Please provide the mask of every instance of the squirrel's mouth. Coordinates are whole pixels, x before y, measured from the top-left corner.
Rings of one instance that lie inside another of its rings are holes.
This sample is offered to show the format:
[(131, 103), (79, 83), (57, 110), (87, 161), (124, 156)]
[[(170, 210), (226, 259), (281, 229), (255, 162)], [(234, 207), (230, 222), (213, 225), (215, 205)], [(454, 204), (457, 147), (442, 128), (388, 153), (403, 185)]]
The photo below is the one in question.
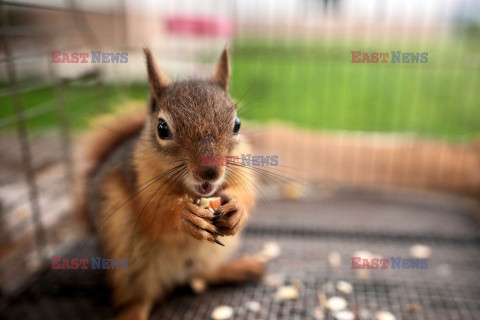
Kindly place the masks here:
[(203, 195), (207, 195), (211, 194), (214, 190), (214, 185), (211, 183), (207, 182), (203, 182), (203, 183), (195, 185), (195, 189), (199, 194)]

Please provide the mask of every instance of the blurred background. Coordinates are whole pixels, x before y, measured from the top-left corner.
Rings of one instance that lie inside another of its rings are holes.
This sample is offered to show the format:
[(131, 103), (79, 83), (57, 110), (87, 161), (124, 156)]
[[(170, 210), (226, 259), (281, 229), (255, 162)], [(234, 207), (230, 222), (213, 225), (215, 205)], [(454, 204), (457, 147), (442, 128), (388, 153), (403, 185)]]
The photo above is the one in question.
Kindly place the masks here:
[[(459, 264), (466, 283), (478, 280), (478, 198), (480, 194), (480, 2), (472, 0), (282, 0), (254, 1), (196, 0), (18, 1), (0, 1), (1, 34), (0, 69), (0, 291), (2, 297), (20, 295), (49, 265), (49, 256), (68, 253), (85, 235), (81, 223), (72, 213), (73, 180), (78, 165), (76, 149), (82, 133), (95, 126), (95, 116), (135, 105), (141, 113), (149, 92), (141, 47), (150, 46), (162, 69), (173, 79), (210, 75), (224, 45), (230, 45), (232, 60), (231, 96), (239, 103), (239, 112), (256, 154), (279, 156), (279, 165), (261, 177), (259, 186), (262, 194), (257, 216), (247, 231), (249, 235), (276, 237), (293, 224), (300, 235), (308, 225), (319, 238), (328, 235), (327, 247), (315, 246), (311, 249), (324, 258), (336, 247), (335, 235), (353, 242), (343, 244), (344, 250), (352, 250), (357, 238), (397, 243), (400, 254), (420, 238), (449, 248), (442, 257)], [(466, 285), (457, 290), (460, 300), (453, 302), (445, 300), (429, 304), (431, 310), (416, 315), (422, 319), (478, 319), (480, 292)], [(128, 52), (128, 63), (52, 63), (52, 52)], [(388, 63), (352, 63), (352, 51), (389, 53)], [(391, 63), (392, 51), (428, 53), (428, 63)], [(389, 309), (400, 319), (407, 318), (397, 306), (395, 299), (389, 296)], [(466, 251), (460, 257), (447, 255), (461, 250), (451, 244), (456, 244)], [(422, 296), (429, 296), (437, 287), (427, 287)], [(8, 310), (15, 304), (2, 299), (3, 306)], [(456, 269), (444, 261), (440, 265), (450, 270)], [(318, 262), (317, 269), (332, 267)], [(432, 274), (432, 283), (436, 284), (438, 274)], [(344, 261), (349, 273), (347, 253)]]

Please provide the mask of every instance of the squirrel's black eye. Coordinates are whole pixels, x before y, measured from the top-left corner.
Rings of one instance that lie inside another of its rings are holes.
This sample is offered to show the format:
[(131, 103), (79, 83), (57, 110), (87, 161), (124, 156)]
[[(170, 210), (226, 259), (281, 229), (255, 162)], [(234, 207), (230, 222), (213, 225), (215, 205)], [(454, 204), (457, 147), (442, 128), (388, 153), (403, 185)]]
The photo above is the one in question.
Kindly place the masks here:
[(160, 139), (165, 140), (170, 139), (171, 137), (171, 132), (166, 121), (162, 118), (161, 117), (158, 121), (157, 130), (158, 135)]
[(237, 117), (236, 116), (233, 130), (233, 134), (235, 135), (238, 134), (241, 126), (241, 122), (239, 118)]

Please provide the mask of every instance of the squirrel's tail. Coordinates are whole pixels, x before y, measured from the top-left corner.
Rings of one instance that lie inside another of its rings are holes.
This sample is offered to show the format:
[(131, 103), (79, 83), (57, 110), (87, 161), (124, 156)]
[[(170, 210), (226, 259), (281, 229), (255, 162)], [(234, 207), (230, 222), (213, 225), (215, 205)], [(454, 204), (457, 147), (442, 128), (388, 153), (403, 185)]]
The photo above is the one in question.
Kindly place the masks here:
[(115, 148), (142, 130), (146, 119), (145, 106), (135, 102), (129, 102), (119, 107), (121, 111), (111, 114), (103, 115), (93, 120), (93, 125), (94, 129), (89, 132), (81, 139), (77, 153), (76, 159), (75, 192), (74, 196), (75, 200), (75, 207), (79, 219), (84, 222), (88, 222), (88, 212), (89, 208), (88, 189), (90, 180), (97, 169)]

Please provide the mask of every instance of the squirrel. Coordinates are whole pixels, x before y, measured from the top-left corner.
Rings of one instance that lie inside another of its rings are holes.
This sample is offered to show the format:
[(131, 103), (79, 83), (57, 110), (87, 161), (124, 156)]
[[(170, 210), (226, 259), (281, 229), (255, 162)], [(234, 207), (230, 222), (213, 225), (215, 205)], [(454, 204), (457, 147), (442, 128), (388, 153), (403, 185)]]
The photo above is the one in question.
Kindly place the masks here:
[[(86, 164), (83, 174), (83, 191), (80, 199), (80, 211), (87, 214), (99, 237), (103, 256), (112, 259), (128, 259), (128, 268), (106, 270), (107, 281), (112, 289), (113, 304), (118, 313), (117, 319), (147, 320), (154, 303), (162, 299), (177, 286), (189, 284), (193, 279), (202, 279), (203, 283), (236, 282), (260, 279), (265, 271), (265, 261), (255, 255), (231, 258), (239, 242), (239, 234), (255, 202), (255, 193), (247, 186), (254, 178), (252, 170), (241, 170), (237, 166), (202, 166), (202, 155), (207, 154), (221, 158), (250, 152), (249, 145), (241, 133), (235, 104), (228, 93), (229, 80), (231, 71), (229, 49), (225, 46), (212, 77), (208, 79), (191, 79), (172, 82), (158, 67), (149, 48), (144, 49), (150, 92), (146, 112), (135, 112), (119, 118), (109, 118), (108, 126), (95, 130), (86, 140)], [(221, 200), (221, 204), (216, 211), (199, 208), (192, 199), (217, 195)]]

